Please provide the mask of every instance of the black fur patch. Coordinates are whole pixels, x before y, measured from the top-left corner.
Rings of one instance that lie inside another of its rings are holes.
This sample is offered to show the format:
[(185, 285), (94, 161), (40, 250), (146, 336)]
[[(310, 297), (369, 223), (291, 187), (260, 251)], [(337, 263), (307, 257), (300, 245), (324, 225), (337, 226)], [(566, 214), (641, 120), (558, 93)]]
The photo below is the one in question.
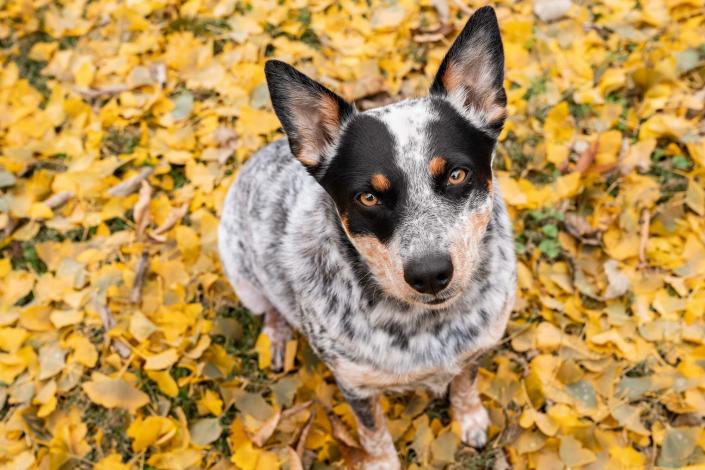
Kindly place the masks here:
[(341, 392), (362, 425), (371, 430), (375, 429), (374, 403), (373, 398), (359, 398), (353, 393), (339, 386)]
[[(426, 130), (431, 149), (431, 153), (428, 157), (429, 162), (434, 155), (440, 155), (447, 161), (445, 173), (435, 178), (435, 188), (438, 193), (455, 200), (463, 200), (475, 192), (480, 196), (486, 196), (488, 189), (488, 183), (492, 178), (491, 159), (496, 140), (475, 127), (453, 108), (451, 104), (442, 99), (435, 98), (431, 100), (433, 110), (440, 118), (430, 122)], [(470, 169), (470, 173), (465, 183), (455, 186), (446, 186), (448, 175), (453, 169), (460, 167)]]
[[(347, 218), (349, 231), (355, 235), (373, 235), (383, 243), (387, 242), (392, 236), (399, 221), (400, 212), (397, 206), (405, 197), (405, 179), (403, 173), (397, 166), (394, 159), (395, 143), (393, 136), (382, 121), (369, 115), (355, 115), (347, 125), (339, 143), (337, 151), (320, 180), (321, 184), (333, 198), (341, 215)], [(382, 203), (371, 207), (365, 207), (356, 200), (356, 195), (365, 192), (376, 194)], [(375, 174), (383, 174), (390, 182), (390, 188), (383, 192), (376, 191), (371, 185), (371, 177)]]

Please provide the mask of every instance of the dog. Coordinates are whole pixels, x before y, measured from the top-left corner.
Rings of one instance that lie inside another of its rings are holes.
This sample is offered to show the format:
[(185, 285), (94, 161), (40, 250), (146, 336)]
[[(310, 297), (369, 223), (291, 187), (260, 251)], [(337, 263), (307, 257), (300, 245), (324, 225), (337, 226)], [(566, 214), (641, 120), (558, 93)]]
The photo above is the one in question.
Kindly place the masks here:
[(489, 418), (475, 388), (477, 356), (497, 343), (504, 334), (516, 290), (516, 265), (511, 225), (492, 168), (498, 137), (506, 117), (503, 47), (496, 15), (491, 7), (482, 7), (474, 13), (443, 59), (428, 95), (361, 112), (333, 92), (281, 61), (269, 60), (264, 67), (273, 108), (288, 138), (268, 144), (243, 165), (226, 198), (219, 228), (219, 249), (224, 269), (242, 304), (254, 314), (264, 314), (265, 331), (271, 340), (273, 368), (280, 368), (292, 327), (301, 332), (331, 371), (356, 418), (359, 440), (366, 453), (363, 469), (400, 469), (398, 456), (377, 398), (380, 393), (423, 387), (439, 395), (449, 390), (452, 415), (460, 424), (462, 442), (478, 448), (486, 444)]

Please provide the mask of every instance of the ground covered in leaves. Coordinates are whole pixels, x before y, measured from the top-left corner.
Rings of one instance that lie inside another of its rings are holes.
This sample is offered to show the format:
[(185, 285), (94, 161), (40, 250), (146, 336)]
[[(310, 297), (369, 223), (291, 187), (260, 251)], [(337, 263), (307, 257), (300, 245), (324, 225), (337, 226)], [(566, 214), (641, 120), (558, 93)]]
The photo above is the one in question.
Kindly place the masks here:
[[(0, 468), (243, 468), (338, 468), (357, 453), (352, 415), (326, 370), (300, 338), (289, 345), (285, 373), (269, 372), (266, 337), (258, 338), (260, 324), (239, 307), (221, 272), (216, 250), (216, 228), (224, 196), (241, 163), (259, 147), (281, 135), (268, 101), (262, 65), (269, 56), (287, 60), (364, 108), (424, 93), (448, 45), (476, 4), (454, 1), (204, 0), (94, 1), (8, 0), (0, 3)], [(705, 465), (705, 125), (705, 8), (702, 0), (616, 0), (545, 5), (508, 1), (497, 5), (506, 51), (509, 115), (495, 164), (515, 225), (519, 267), (518, 299), (505, 341), (481, 361), (480, 388), (492, 419), (490, 446), (479, 453), (461, 446), (444, 401), (419, 393), (385, 398), (383, 404), (402, 459), (410, 468), (633, 468)]]

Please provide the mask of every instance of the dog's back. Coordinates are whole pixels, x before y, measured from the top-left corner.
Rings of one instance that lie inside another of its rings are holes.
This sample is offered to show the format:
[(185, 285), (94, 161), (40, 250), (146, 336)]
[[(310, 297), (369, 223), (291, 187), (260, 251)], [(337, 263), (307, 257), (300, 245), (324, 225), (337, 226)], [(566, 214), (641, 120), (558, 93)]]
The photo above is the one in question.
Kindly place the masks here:
[(310, 197), (311, 191), (302, 191), (307, 185), (305, 180), (311, 178), (306, 171), (292, 156), (285, 138), (270, 144), (259, 151), (244, 164), (229, 191), (224, 206), (219, 229), (219, 249), (224, 269), (242, 303), (254, 314), (262, 314), (272, 305), (297, 327), (296, 317), (289, 314), (295, 310), (295, 299), (288, 287), (288, 273), (282, 263), (282, 246), (291, 221), (292, 211), (300, 197)]

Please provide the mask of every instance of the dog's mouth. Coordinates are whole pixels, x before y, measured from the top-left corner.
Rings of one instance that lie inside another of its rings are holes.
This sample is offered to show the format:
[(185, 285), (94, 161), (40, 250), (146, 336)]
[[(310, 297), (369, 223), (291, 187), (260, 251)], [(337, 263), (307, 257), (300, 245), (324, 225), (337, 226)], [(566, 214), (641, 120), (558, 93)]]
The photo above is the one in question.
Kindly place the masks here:
[(420, 299), (419, 300), (423, 305), (434, 308), (443, 308), (448, 306), (452, 303), (459, 298), (458, 292), (451, 292), (445, 293), (445, 291), (442, 295), (438, 295), (433, 297), (428, 297)]

